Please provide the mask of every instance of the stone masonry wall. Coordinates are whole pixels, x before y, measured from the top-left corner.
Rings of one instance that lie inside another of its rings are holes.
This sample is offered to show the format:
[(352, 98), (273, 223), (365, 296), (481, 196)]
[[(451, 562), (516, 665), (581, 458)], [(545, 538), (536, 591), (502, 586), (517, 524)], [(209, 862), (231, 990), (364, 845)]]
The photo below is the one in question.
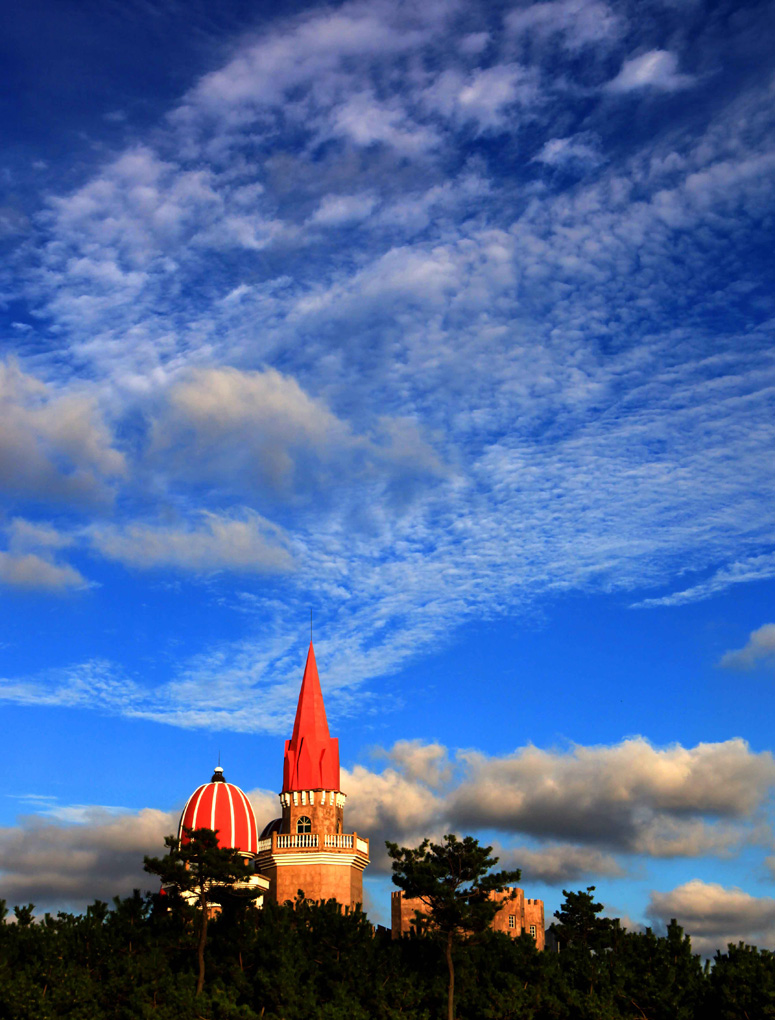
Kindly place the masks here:
[[(509, 888), (500, 893), (494, 893), (493, 897), (504, 903), (491, 924), (494, 929), (515, 938), (525, 932), (534, 936), (538, 949), (543, 950), (545, 946), (544, 906), (542, 901), (535, 899), (525, 899), (523, 890), (518, 888)], [(409, 932), (416, 912), (428, 913), (428, 908), (420, 900), (407, 898), (401, 891), (394, 891), (391, 895), (391, 921), (392, 937), (396, 939)]]

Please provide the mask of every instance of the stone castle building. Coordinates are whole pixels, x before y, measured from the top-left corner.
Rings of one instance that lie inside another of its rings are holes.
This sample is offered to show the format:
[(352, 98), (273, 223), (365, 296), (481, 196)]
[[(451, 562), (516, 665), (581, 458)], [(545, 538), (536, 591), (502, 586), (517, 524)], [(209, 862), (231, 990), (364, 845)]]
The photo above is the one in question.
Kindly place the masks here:
[[(536, 899), (525, 899), (523, 890), (519, 888), (506, 888), (501, 892), (492, 894), (493, 899), (503, 901), (503, 905), (493, 918), (492, 929), (516, 938), (526, 932), (536, 940), (537, 948), (541, 950), (545, 948), (544, 906), (543, 901)], [(425, 914), (429, 911), (426, 905), (421, 899), (407, 898), (402, 891), (394, 891), (391, 895), (391, 925), (392, 937), (396, 939), (410, 932), (417, 912)]]
[[(259, 893), (255, 904), (261, 907), (266, 897), (278, 903), (295, 900), (300, 891), (309, 900), (335, 900), (344, 907), (354, 907), (363, 903), (363, 871), (369, 863), (369, 839), (345, 831), (345, 793), (341, 790), (338, 740), (330, 736), (313, 646), (310, 642), (292, 734), (285, 744), (282, 790), (279, 795), (281, 815), (259, 831), (252, 806), (241, 788), (226, 782), (221, 767), (216, 768), (210, 782), (197, 788), (185, 804), (178, 827), (178, 839), (186, 840), (185, 829), (209, 828), (217, 832), (220, 845), (234, 848), (255, 870), (244, 889)], [(493, 921), (493, 928), (515, 937), (525, 932), (535, 937), (539, 949), (544, 949), (544, 902), (526, 898), (519, 888), (510, 900), (510, 889), (494, 896), (505, 901)], [(392, 893), (391, 910), (392, 934), (395, 939), (409, 932), (416, 911), (426, 912), (422, 902), (405, 898), (401, 891)]]

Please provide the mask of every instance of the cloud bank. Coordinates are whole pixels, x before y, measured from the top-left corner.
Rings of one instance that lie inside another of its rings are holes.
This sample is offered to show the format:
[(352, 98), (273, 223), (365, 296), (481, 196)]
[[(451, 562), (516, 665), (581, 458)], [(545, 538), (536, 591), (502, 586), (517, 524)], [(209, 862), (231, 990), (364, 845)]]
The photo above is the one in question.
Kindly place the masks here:
[[(496, 851), (506, 866), (522, 868), (524, 883), (539, 882), (558, 887), (607, 877), (615, 881), (655, 858), (725, 859), (750, 839), (775, 782), (775, 763), (769, 753), (755, 753), (741, 740), (657, 749), (640, 737), (609, 746), (548, 750), (527, 746), (501, 758), (448, 750), (441, 745), (402, 740), (377, 756), (384, 764), (379, 771), (361, 765), (343, 771), (342, 784), (348, 794), (347, 827), (371, 839), (371, 876), (390, 874), (384, 839), (415, 846), (424, 836), (439, 837), (445, 832), (497, 834)], [(0, 895), (15, 901), (31, 900), (45, 906), (85, 903), (96, 896), (106, 898), (148, 886), (141, 873), (142, 853), (159, 853), (165, 835), (174, 830), (178, 814), (151, 809), (118, 815), (105, 809), (47, 807), (46, 816), (30, 816), (0, 833), (3, 856)], [(652, 891), (647, 915), (660, 923), (675, 915), (697, 939), (697, 948), (708, 952), (728, 937), (757, 938), (763, 946), (775, 942), (772, 901), (695, 880), (666, 893)], [(277, 798), (266, 790), (249, 792), (261, 826), (277, 815)]]
[(725, 949), (728, 944), (742, 942), (763, 947), (772, 946), (775, 941), (775, 899), (768, 897), (756, 897), (738, 888), (726, 888), (717, 883), (709, 883), (698, 880), (691, 880), (666, 893), (652, 892), (647, 913), (656, 923), (665, 924), (673, 917), (692, 934), (692, 945), (695, 950), (710, 956), (718, 949)]

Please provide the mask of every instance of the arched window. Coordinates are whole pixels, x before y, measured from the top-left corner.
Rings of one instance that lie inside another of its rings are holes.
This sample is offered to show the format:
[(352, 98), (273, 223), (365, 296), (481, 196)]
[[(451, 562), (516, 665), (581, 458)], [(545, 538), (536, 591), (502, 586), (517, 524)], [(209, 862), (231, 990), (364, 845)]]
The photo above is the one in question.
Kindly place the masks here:
[(300, 816), (297, 821), (296, 829), (297, 833), (310, 833), (312, 828), (311, 819), (307, 816)]

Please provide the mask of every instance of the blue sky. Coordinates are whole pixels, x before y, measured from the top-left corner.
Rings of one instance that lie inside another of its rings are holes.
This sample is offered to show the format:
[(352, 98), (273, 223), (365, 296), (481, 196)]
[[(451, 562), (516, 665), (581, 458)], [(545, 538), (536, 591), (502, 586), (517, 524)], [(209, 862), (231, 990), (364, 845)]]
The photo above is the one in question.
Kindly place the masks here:
[(552, 914), (564, 888), (596, 883), (609, 909), (639, 925), (680, 917), (704, 950), (733, 937), (775, 947), (771, 729), (775, 640), (773, 181), (775, 156), (771, 6), (764, 4), (558, 0), (519, 4), (353, 2), (331, 5), (206, 4), (38, 2), (12, 10), (2, 43), (0, 253), (0, 684), (9, 780), (0, 803), (1, 896), (69, 907), (141, 884), (136, 863), (172, 829), (178, 808), (217, 760), (272, 818), (313, 615), (316, 648), (332, 729), (340, 736), (351, 825), (372, 838), (370, 910), (384, 919), (388, 892), (380, 841), (471, 830), (494, 842)]

